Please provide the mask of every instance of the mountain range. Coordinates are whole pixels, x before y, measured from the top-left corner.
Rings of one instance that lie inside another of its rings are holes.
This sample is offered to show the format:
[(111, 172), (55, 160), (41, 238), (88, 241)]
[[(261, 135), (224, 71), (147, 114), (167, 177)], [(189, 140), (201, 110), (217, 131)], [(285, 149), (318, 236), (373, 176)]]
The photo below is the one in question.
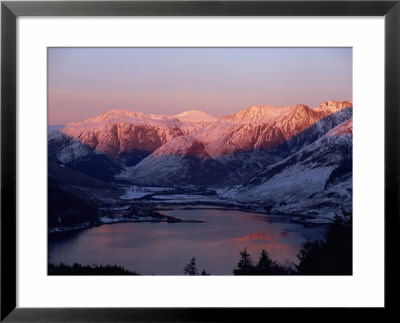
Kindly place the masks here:
[(103, 180), (128, 182), (136, 185), (157, 186), (206, 187), (215, 189), (221, 198), (232, 199), (246, 203), (257, 202), (273, 212), (288, 213), (300, 213), (300, 209), (333, 212), (342, 207), (351, 208), (352, 192), (352, 101), (327, 101), (313, 108), (302, 104), (290, 106), (251, 106), (232, 115), (215, 118), (201, 111), (188, 111), (172, 116), (148, 114), (121, 110), (112, 110), (95, 117), (54, 129), (49, 129), (48, 144), (49, 157), (83, 173)]

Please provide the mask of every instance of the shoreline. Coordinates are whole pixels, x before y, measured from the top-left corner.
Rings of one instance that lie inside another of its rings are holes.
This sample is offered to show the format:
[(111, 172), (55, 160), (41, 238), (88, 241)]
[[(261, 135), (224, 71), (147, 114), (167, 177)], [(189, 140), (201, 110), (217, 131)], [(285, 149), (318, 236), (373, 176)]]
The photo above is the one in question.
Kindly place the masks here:
[[(176, 210), (178, 206), (183, 206), (182, 210), (227, 210), (240, 211), (252, 214), (257, 214), (261, 216), (277, 216), (290, 217), (290, 222), (302, 225), (305, 227), (311, 227), (328, 225), (330, 222), (328, 218), (323, 218), (313, 215), (286, 214), (278, 213), (267, 213), (260, 209), (250, 209), (242, 205), (236, 204), (234, 205), (230, 204), (229, 206), (225, 203), (212, 202), (190, 201), (178, 203), (163, 203), (163, 200), (154, 200), (157, 204), (154, 210), (155, 212), (162, 211), (171, 211)], [(53, 237), (64, 234), (72, 233), (104, 225), (108, 225), (122, 223), (188, 223), (205, 223), (208, 221), (192, 220), (183, 220), (179, 218), (165, 215), (160, 217), (124, 218), (123, 217), (117, 218), (102, 216), (98, 221), (79, 224), (72, 226), (48, 228), (48, 235)], [(195, 207), (198, 206), (203, 205), (211, 207)], [(187, 206), (191, 204), (191, 208)]]

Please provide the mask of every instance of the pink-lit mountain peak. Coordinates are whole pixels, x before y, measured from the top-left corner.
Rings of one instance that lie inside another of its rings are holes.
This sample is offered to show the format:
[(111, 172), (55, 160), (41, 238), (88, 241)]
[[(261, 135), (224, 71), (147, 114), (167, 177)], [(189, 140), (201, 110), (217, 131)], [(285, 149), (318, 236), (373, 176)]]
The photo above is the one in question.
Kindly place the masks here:
[(352, 134), (353, 130), (353, 120), (352, 118), (337, 126), (328, 132), (325, 136), (326, 137), (343, 135), (348, 134)]
[(87, 123), (91, 122), (95, 123), (108, 121), (113, 122), (135, 122), (139, 120), (155, 121), (178, 120), (182, 122), (212, 122), (218, 119), (211, 116), (204, 112), (199, 110), (195, 110), (185, 111), (176, 115), (161, 115), (149, 114), (128, 110), (113, 109), (101, 114), (98, 116), (84, 120), (83, 122)]
[(206, 157), (210, 156), (213, 158), (230, 155), (234, 153), (251, 151), (259, 149), (267, 150), (281, 144), (312, 126), (323, 119), (353, 105), (348, 101), (341, 102), (331, 101), (326, 101), (314, 109), (302, 104), (276, 107), (269, 105), (251, 106), (235, 114), (217, 119), (199, 110), (186, 111), (172, 116), (147, 114), (125, 110), (111, 110), (96, 117), (80, 122), (68, 124), (62, 131), (67, 135), (73, 137), (88, 146), (113, 158), (123, 152), (131, 152), (135, 150), (143, 150), (153, 152), (167, 143), (163, 149), (157, 151), (157, 156), (164, 155), (185, 155)]
[(101, 114), (98, 116), (91, 118), (85, 120), (84, 122), (99, 122), (115, 120), (123, 121), (126, 120), (126, 121), (134, 119), (149, 119), (148, 115), (144, 113), (127, 110), (113, 109)]
[(222, 117), (221, 121), (240, 123), (247, 123), (256, 124), (273, 122), (274, 120), (281, 119), (296, 114), (307, 114), (315, 112), (322, 113), (321, 115), (327, 115), (352, 106), (352, 102), (348, 101), (329, 101), (322, 102), (318, 107), (312, 108), (304, 104), (299, 104), (288, 106), (257, 105), (253, 105), (232, 115)]
[(329, 100), (322, 103), (317, 107), (313, 110), (322, 111), (327, 111), (332, 112), (330, 113), (336, 112), (345, 108), (352, 107), (353, 104), (352, 101), (335, 101)]
[(148, 114), (126, 110), (111, 110), (98, 116), (79, 122), (69, 124), (61, 131), (65, 134), (76, 139), (85, 145), (98, 151), (112, 158), (116, 157), (120, 153), (125, 152), (129, 153), (135, 150), (150, 151), (152, 152), (173, 138), (180, 136), (186, 136), (201, 129), (216, 119), (201, 111), (187, 111), (175, 116), (156, 115)]
[(212, 122), (217, 120), (218, 119), (202, 111), (198, 110), (189, 110), (191, 111), (186, 111), (173, 116), (183, 122)]
[(192, 123), (202, 123), (207, 122), (211, 123), (219, 120), (223, 122), (248, 123), (256, 124), (257, 123), (267, 123), (275, 119), (279, 119), (294, 113), (302, 112), (307, 114), (309, 110), (317, 112), (325, 112), (322, 114), (330, 114), (345, 108), (353, 106), (351, 101), (325, 101), (315, 108), (311, 108), (306, 105), (300, 104), (289, 106), (253, 105), (234, 114), (225, 116), (219, 119), (212, 116), (200, 110), (193, 110), (185, 111), (175, 115), (162, 115), (148, 114), (141, 112), (129, 110), (113, 109), (94, 117), (87, 119), (83, 121), (69, 124), (74, 126), (110, 122), (114, 123), (121, 122), (133, 123), (165, 121), (176, 121)]
[(289, 113), (294, 110), (296, 106), (282, 106), (260, 105), (253, 105), (232, 115), (221, 118), (225, 121), (244, 123), (263, 123), (270, 120), (274, 118), (281, 117), (284, 115)]

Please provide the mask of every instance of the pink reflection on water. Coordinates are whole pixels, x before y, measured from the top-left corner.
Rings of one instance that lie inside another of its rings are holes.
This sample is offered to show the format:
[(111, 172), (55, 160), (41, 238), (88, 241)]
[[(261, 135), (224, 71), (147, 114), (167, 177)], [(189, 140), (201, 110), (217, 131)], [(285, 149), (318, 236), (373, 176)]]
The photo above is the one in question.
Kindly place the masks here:
[(291, 265), (298, 262), (296, 255), (299, 249), (298, 244), (292, 244), (288, 236), (287, 232), (283, 231), (278, 233), (256, 232), (248, 234), (242, 237), (234, 238), (211, 242), (209, 242), (210, 247), (209, 250), (213, 250), (213, 253), (218, 252), (220, 256), (226, 258), (227, 254), (234, 259), (232, 265), (236, 265), (240, 258), (240, 251), (243, 251), (245, 247), (250, 254), (255, 264), (257, 263), (262, 250), (266, 250), (272, 259), (277, 261), (281, 264)]
[(259, 240), (271, 242), (276, 242), (276, 238), (272, 235), (268, 235), (266, 232), (262, 232), (260, 233), (251, 233), (243, 237), (239, 238), (235, 238), (232, 240), (239, 241), (248, 241)]

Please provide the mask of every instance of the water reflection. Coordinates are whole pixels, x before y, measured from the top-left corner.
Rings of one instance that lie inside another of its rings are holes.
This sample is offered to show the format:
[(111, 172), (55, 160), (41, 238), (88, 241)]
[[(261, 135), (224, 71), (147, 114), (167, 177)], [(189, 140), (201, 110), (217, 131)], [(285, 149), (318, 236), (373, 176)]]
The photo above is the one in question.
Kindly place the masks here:
[(178, 207), (174, 209), (161, 211), (165, 214), (187, 220), (197, 220), (208, 221), (204, 223), (125, 223), (105, 225), (85, 230), (72, 236), (49, 239), (49, 262), (54, 263), (62, 262), (69, 264), (76, 262), (83, 264), (114, 264), (123, 266), (127, 269), (134, 270), (142, 274), (175, 275), (183, 274), (182, 268), (188, 263), (191, 257), (195, 255), (200, 270), (204, 269), (214, 275), (231, 275), (239, 259), (239, 251), (246, 247), (256, 262), (262, 249), (266, 249), (272, 258), (283, 264), (296, 262), (296, 254), (303, 243), (308, 240), (313, 240), (321, 238), (325, 230), (324, 226), (309, 228), (290, 222), (290, 216), (269, 216), (235, 210), (229, 210), (204, 206), (197, 209)]

